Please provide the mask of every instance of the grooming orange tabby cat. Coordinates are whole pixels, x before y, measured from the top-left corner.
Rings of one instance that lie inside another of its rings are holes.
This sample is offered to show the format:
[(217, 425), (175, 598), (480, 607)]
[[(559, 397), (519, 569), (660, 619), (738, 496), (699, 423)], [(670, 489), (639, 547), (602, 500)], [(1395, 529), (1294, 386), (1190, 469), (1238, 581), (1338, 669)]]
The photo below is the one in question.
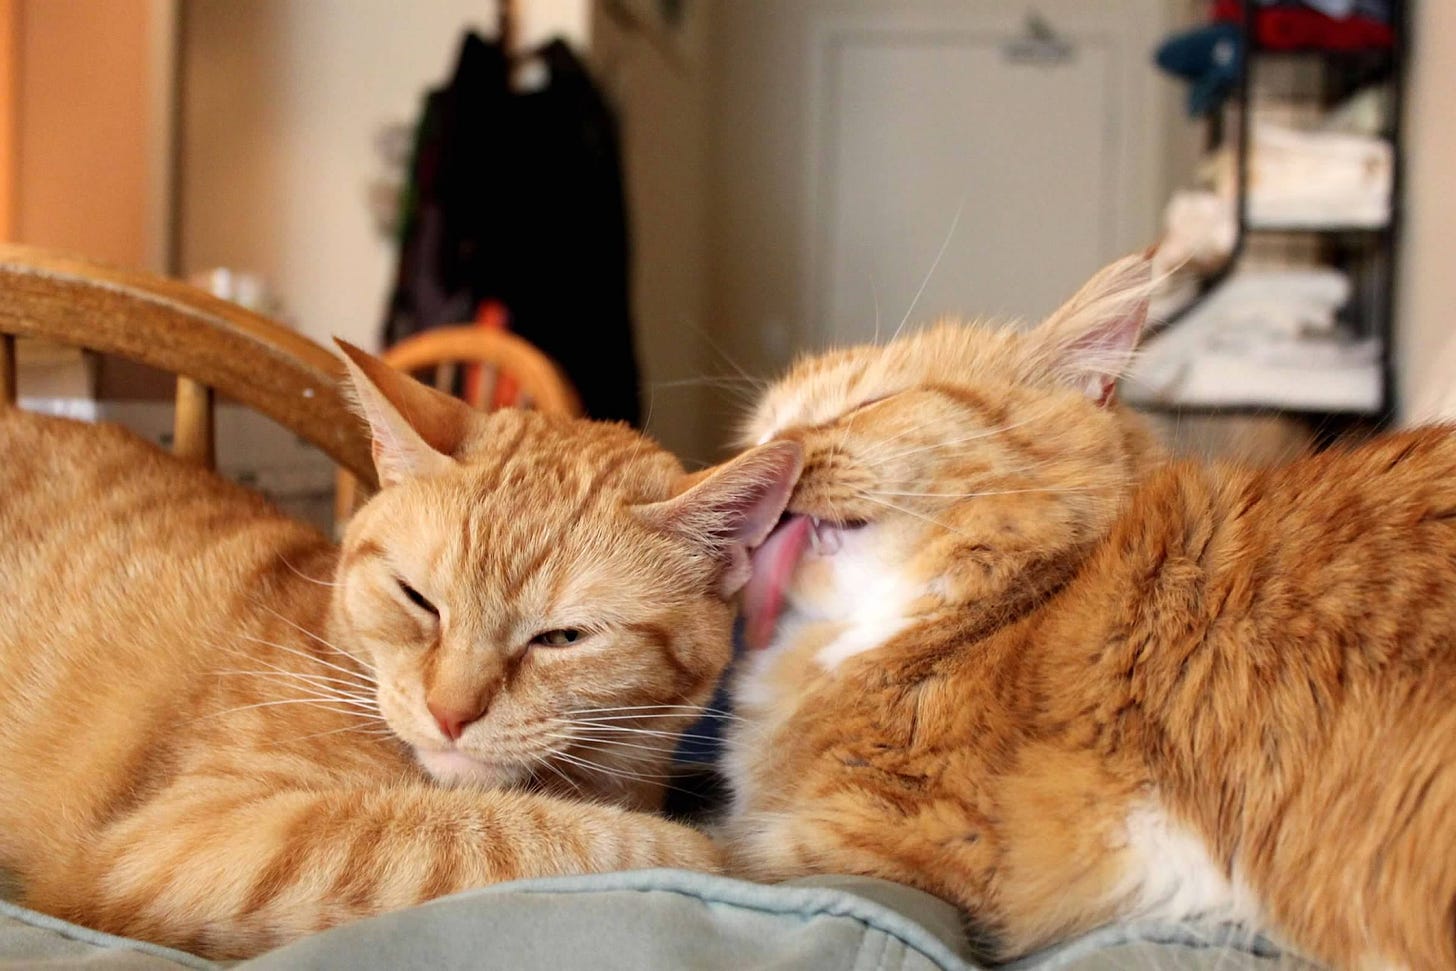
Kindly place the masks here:
[(747, 577), (746, 543), (759, 541), (778, 517), (799, 464), (795, 445), (771, 445), (708, 472), (686, 477), (675, 459), (627, 428), (507, 410), (486, 417), (347, 347), (356, 394), (371, 425), (382, 490), (351, 522), (341, 550), (248, 492), (163, 454), (125, 432), (0, 409), (0, 863), (19, 874), (27, 904), (70, 920), (216, 957), (244, 957), (331, 925), (459, 890), (519, 877), (659, 866), (716, 868), (719, 851), (700, 833), (649, 814), (676, 737), (700, 709), (729, 655), (730, 597)]
[(726, 765), (737, 793), (726, 828), (740, 869), (765, 880), (822, 871), (870, 874), (913, 884), (961, 905), (992, 956), (1010, 958), (1105, 922), (1138, 918), (1233, 920), (1268, 932), (1298, 952), (1343, 967), (1456, 968), (1456, 439), (1448, 429), (1413, 430), (1268, 470), (1162, 461), (1137, 419), (1112, 402), (1113, 381), (1127, 362), (1146, 314), (1149, 262), (1134, 256), (1106, 268), (1043, 325), (1023, 333), (946, 322), (883, 347), (854, 348), (803, 361), (769, 391), (749, 423), (751, 440), (799, 443), (805, 462), (784, 522), (756, 552), (746, 599), (752, 650), (739, 676)]

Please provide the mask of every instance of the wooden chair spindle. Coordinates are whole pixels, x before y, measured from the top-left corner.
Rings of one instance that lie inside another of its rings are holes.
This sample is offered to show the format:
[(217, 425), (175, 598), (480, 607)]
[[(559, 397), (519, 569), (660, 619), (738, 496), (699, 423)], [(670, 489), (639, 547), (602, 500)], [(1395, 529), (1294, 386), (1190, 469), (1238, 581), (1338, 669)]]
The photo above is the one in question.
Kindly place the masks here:
[(173, 454), (211, 469), (215, 467), (214, 419), (214, 393), (212, 389), (191, 378), (179, 375), (177, 380), (174, 419)]
[(0, 335), (0, 403), (12, 405), (18, 401), (18, 386), (16, 353), (16, 339), (13, 334), (5, 333)]

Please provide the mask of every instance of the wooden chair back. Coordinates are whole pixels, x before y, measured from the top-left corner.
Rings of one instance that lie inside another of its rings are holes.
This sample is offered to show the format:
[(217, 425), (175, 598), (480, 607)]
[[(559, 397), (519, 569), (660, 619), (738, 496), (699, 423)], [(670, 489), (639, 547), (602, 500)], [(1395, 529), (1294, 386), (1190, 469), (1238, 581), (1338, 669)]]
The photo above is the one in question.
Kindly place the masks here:
[[(266, 415), (321, 450), (339, 466), (335, 508), (337, 524), (353, 511), (359, 482), (369, 491), (377, 486), (367, 433), (339, 388), (345, 369), (334, 353), (274, 321), (188, 285), (156, 275), (21, 246), (0, 244), (0, 407), (16, 404), (18, 396), (16, 338), (36, 338), (126, 358), (176, 375), (173, 452), (182, 458), (215, 468), (214, 406), (219, 394)], [(471, 326), (427, 330), (393, 347), (382, 358), (406, 373), (434, 369), (437, 386), (452, 387), (454, 368), (470, 368), (467, 399), (473, 406), (487, 409), (507, 404), (571, 416), (582, 414), (575, 391), (556, 365), (533, 345), (507, 332)]]
[(268, 416), (323, 451), (341, 467), (370, 486), (376, 482), (368, 438), (339, 389), (344, 367), (333, 353), (274, 321), (172, 279), (20, 246), (0, 244), (0, 407), (17, 402), (16, 337), (34, 337), (126, 358), (176, 375), (173, 451), (180, 456), (212, 468), (215, 460), (213, 409), (218, 393)]

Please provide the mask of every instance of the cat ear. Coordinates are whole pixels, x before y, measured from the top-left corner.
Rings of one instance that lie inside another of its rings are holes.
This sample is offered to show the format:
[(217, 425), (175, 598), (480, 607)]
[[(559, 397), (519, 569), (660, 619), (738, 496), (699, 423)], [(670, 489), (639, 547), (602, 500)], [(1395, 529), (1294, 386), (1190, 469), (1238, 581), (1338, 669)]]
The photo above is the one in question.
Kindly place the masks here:
[(1079, 389), (1102, 405), (1111, 402), (1117, 379), (1127, 370), (1146, 320), (1150, 295), (1154, 288), (1151, 251), (1123, 258), (1100, 271), (1035, 331), (1048, 341), (1049, 366), (1059, 381)]
[(467, 404), (424, 385), (347, 342), (334, 339), (343, 353), (349, 374), (349, 382), (360, 413), (369, 424), (373, 440), (372, 453), (382, 487), (410, 478), (437, 473), (455, 465), (454, 455), (462, 445), (476, 415)]
[(803, 465), (802, 448), (795, 442), (775, 441), (754, 448), (721, 465), (682, 478), (676, 495), (664, 501), (632, 507), (635, 514), (650, 528), (673, 535), (709, 550), (724, 566), (719, 590), (725, 599), (738, 591), (747, 581), (750, 571), (748, 551), (764, 542), (785, 510)]

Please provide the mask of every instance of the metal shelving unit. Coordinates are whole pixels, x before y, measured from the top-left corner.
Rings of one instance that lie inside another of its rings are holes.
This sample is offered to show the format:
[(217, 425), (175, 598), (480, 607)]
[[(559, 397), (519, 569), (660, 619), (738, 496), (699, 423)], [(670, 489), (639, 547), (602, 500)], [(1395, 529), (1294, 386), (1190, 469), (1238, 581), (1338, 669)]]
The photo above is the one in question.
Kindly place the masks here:
[[(1397, 390), (1393, 368), (1395, 292), (1401, 212), (1403, 162), (1401, 133), (1404, 85), (1408, 45), (1406, 0), (1392, 0), (1391, 28), (1394, 40), (1392, 46), (1354, 50), (1329, 50), (1318, 48), (1272, 49), (1260, 45), (1257, 27), (1258, 4), (1244, 3), (1242, 25), (1243, 55), (1233, 96), (1210, 117), (1208, 144), (1213, 149), (1227, 142), (1230, 127), (1234, 127), (1236, 236), (1230, 253), (1222, 267), (1203, 282), (1199, 296), (1157, 327), (1155, 332), (1172, 328), (1235, 273), (1251, 238), (1265, 234), (1317, 239), (1321, 264), (1338, 266), (1350, 276), (1353, 292), (1340, 320), (1355, 336), (1380, 338), (1381, 406), (1376, 413), (1298, 411), (1274, 407), (1244, 406), (1187, 406), (1147, 403), (1140, 405), (1150, 411), (1177, 414), (1287, 414), (1304, 416), (1328, 438), (1360, 426), (1379, 428), (1395, 416)], [(1368, 85), (1389, 81), (1391, 91), (1383, 133), (1392, 146), (1391, 213), (1385, 225), (1258, 225), (1250, 219), (1247, 191), (1257, 64), (1295, 59), (1318, 63), (1321, 74), (1321, 107), (1328, 108)], [(1227, 124), (1229, 108), (1238, 109), (1234, 126)]]

